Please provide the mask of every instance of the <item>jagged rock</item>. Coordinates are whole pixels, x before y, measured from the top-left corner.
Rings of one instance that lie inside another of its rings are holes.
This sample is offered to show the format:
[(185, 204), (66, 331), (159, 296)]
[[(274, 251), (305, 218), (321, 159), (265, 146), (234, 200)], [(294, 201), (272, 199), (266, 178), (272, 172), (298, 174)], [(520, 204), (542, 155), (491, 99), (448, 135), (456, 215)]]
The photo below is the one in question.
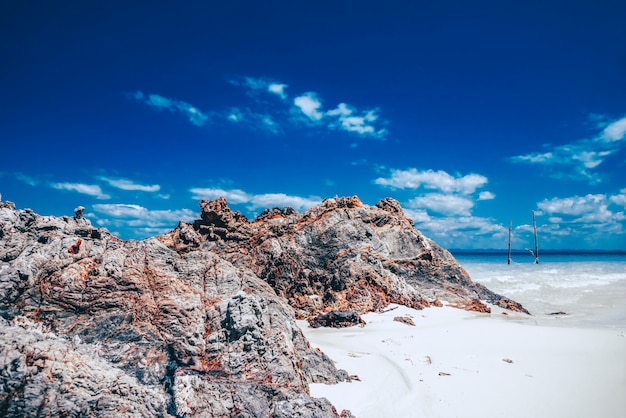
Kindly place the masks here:
[(67, 416), (112, 416), (143, 417), (172, 416), (167, 413), (168, 398), (162, 390), (139, 382), (137, 378), (112, 365), (100, 356), (97, 347), (63, 339), (53, 334), (41, 332), (35, 323), (22, 320), (19, 325), (10, 325), (5, 319), (0, 319), (1, 333), (0, 344), (0, 415), (4, 417)]
[(180, 254), (193, 248), (209, 248), (235, 265), (249, 268), (272, 287), (277, 294), (286, 298), (302, 319), (324, 312), (335, 310), (353, 310), (360, 314), (382, 309), (392, 302), (419, 309), (429, 306), (441, 306), (441, 300), (451, 303), (472, 301), (478, 299), (515, 311), (527, 312), (520, 304), (494, 293), (480, 284), (471, 281), (470, 277), (449, 252), (443, 249), (415, 229), (411, 220), (406, 218), (398, 202), (390, 198), (383, 199), (374, 206), (363, 205), (357, 197), (329, 199), (300, 215), (291, 209), (276, 209), (265, 211), (252, 222), (231, 210), (224, 199), (201, 202), (202, 216), (192, 225), (197, 234), (190, 240), (189, 225), (182, 224), (171, 233), (158, 238)]
[(365, 325), (365, 322), (356, 312), (352, 311), (339, 310), (320, 314), (308, 319), (309, 325), (314, 328), (323, 327), (343, 328), (358, 325)]
[(468, 301), (462, 300), (464, 301), (459, 301), (451, 305), (450, 306), (471, 311), (482, 313), (491, 313), (491, 309), (485, 304), (478, 299), (473, 299)]
[[(256, 416), (338, 417), (337, 413), (327, 400), (310, 398), (307, 385), (312, 382), (332, 383), (348, 379), (347, 372), (338, 370), (324, 354), (311, 348), (296, 323), (293, 309), (248, 268), (233, 265), (198, 244), (208, 242), (196, 229), (179, 225), (177, 238), (188, 250), (176, 253), (154, 238), (143, 241), (122, 241), (103, 230), (94, 227), (83, 217), (41, 217), (29, 210), (17, 210), (2, 201), (0, 211), (0, 313), (0, 416)], [(221, 240), (237, 240), (235, 233), (245, 235), (248, 229), (240, 217), (211, 216), (208, 204), (206, 219), (229, 231)]]
[(74, 211), (76, 220), (77, 219), (79, 219), (83, 218), (83, 214), (85, 209), (83, 206), (77, 206)]

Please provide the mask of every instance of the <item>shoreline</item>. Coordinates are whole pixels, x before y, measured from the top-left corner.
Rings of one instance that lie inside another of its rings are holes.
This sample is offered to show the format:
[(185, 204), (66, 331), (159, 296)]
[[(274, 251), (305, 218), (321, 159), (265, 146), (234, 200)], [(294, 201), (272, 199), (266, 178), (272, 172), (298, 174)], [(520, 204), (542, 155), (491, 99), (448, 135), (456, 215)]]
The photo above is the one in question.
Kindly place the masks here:
[[(606, 418), (626, 416), (626, 327), (601, 329), (572, 326), (549, 326), (524, 315), (515, 314), (503, 315), (494, 309), (494, 314), (479, 314), (447, 307), (418, 310), (392, 304), (395, 309), (382, 313), (370, 313), (362, 316), (368, 325), (341, 329), (309, 328), (306, 321), (299, 321), (299, 325), (313, 347), (319, 348), (351, 375), (357, 375), (361, 380), (334, 385), (310, 384), (311, 396), (328, 398), (338, 410), (349, 409), (358, 418), (389, 416), (408, 417), (552, 417), (561, 416), (576, 417), (601, 416)], [(392, 320), (397, 316), (408, 316), (414, 321), (415, 327)]]

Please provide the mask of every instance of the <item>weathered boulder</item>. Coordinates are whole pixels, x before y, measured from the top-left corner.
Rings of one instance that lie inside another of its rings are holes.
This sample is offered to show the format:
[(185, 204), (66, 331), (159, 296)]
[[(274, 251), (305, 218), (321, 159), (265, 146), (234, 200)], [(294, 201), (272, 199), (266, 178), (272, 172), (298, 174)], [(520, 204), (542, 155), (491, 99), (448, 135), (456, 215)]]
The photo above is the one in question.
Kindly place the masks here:
[[(338, 370), (325, 355), (311, 348), (296, 323), (293, 310), (269, 285), (244, 266), (235, 266), (198, 245), (180, 254), (164, 246), (159, 240), (121, 241), (104, 230), (95, 228), (82, 216), (56, 218), (39, 216), (29, 210), (17, 210), (3, 202), (0, 211), (0, 416), (256, 416), (338, 417), (337, 413), (327, 400), (310, 398), (307, 385), (312, 382), (334, 383), (348, 378), (346, 372)], [(184, 228), (181, 224), (177, 238), (185, 240)], [(196, 230), (189, 228), (195, 240)]]
[(356, 312), (352, 311), (339, 310), (337, 311), (333, 311), (322, 313), (308, 319), (309, 325), (314, 328), (323, 327), (343, 328), (358, 325), (365, 325), (365, 322)]
[(229, 208), (224, 198), (201, 202), (202, 216), (192, 225), (182, 224), (172, 232), (157, 238), (180, 253), (196, 248), (208, 248), (235, 265), (248, 268), (265, 281), (280, 295), (287, 299), (300, 319), (334, 310), (351, 310), (361, 313), (383, 309), (391, 302), (419, 309), (429, 306), (441, 306), (441, 300), (451, 303), (478, 301), (478, 303), (462, 303), (457, 306), (481, 310), (487, 308), (480, 300), (513, 310), (527, 312), (520, 304), (495, 293), (480, 284), (472, 282), (468, 274), (449, 253), (415, 229), (412, 221), (405, 216), (398, 202), (389, 198), (381, 200), (374, 206), (363, 205), (356, 197), (327, 199), (321, 204), (299, 215), (292, 209), (268, 209), (252, 222)]

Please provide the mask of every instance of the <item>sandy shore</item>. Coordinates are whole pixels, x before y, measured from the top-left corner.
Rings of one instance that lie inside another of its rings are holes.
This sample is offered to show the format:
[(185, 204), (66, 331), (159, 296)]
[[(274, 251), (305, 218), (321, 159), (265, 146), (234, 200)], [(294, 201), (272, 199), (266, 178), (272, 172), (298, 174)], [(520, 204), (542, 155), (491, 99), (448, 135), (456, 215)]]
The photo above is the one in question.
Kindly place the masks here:
[[(491, 314), (477, 314), (446, 307), (418, 311), (401, 306), (385, 313), (371, 313), (363, 316), (367, 326), (342, 329), (312, 329), (302, 320), (299, 325), (314, 347), (318, 347), (332, 358), (338, 366), (359, 377), (360, 381), (331, 385), (311, 384), (311, 395), (318, 397), (326, 397), (339, 409), (349, 409), (357, 418), (380, 417), (583, 417), (626, 418), (626, 328), (598, 329), (537, 325), (533, 320), (495, 312)], [(392, 320), (397, 316), (410, 316), (416, 325), (412, 326)]]

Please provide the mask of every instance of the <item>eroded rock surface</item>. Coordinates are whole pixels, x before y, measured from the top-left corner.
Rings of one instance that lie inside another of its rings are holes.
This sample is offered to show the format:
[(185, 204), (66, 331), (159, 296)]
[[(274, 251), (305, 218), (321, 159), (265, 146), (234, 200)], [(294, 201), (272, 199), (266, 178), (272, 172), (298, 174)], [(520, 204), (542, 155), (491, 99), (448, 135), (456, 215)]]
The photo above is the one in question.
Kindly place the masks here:
[(441, 306), (441, 300), (471, 309), (484, 310), (488, 308), (481, 300), (512, 310), (527, 312), (520, 304), (496, 294), (480, 284), (471, 281), (470, 277), (449, 252), (439, 246), (415, 229), (412, 221), (405, 216), (398, 202), (389, 198), (381, 200), (374, 206), (363, 205), (356, 197), (327, 199), (320, 205), (300, 214), (289, 208), (267, 210), (251, 222), (229, 208), (223, 198), (201, 202), (202, 218), (191, 224), (182, 223), (171, 233), (158, 237), (164, 244), (182, 254), (200, 248), (210, 249), (237, 266), (248, 268), (265, 281), (281, 296), (285, 297), (296, 311), (299, 318), (307, 318), (318, 313), (336, 310), (352, 310), (360, 314), (382, 309), (392, 302), (419, 309), (430, 306)]
[[(0, 417), (42, 416), (162, 416), (339, 417), (328, 400), (310, 398), (308, 388), (310, 382), (331, 383), (347, 379), (347, 373), (338, 370), (326, 356), (311, 348), (296, 324), (294, 312), (272, 288), (243, 265), (235, 266), (200, 246), (191, 246), (179, 254), (155, 239), (143, 241), (121, 241), (104, 230), (95, 228), (81, 216), (57, 218), (39, 216), (29, 210), (15, 210), (13, 205), (0, 202), (0, 388)], [(181, 225), (177, 237), (184, 241), (184, 229)]]

